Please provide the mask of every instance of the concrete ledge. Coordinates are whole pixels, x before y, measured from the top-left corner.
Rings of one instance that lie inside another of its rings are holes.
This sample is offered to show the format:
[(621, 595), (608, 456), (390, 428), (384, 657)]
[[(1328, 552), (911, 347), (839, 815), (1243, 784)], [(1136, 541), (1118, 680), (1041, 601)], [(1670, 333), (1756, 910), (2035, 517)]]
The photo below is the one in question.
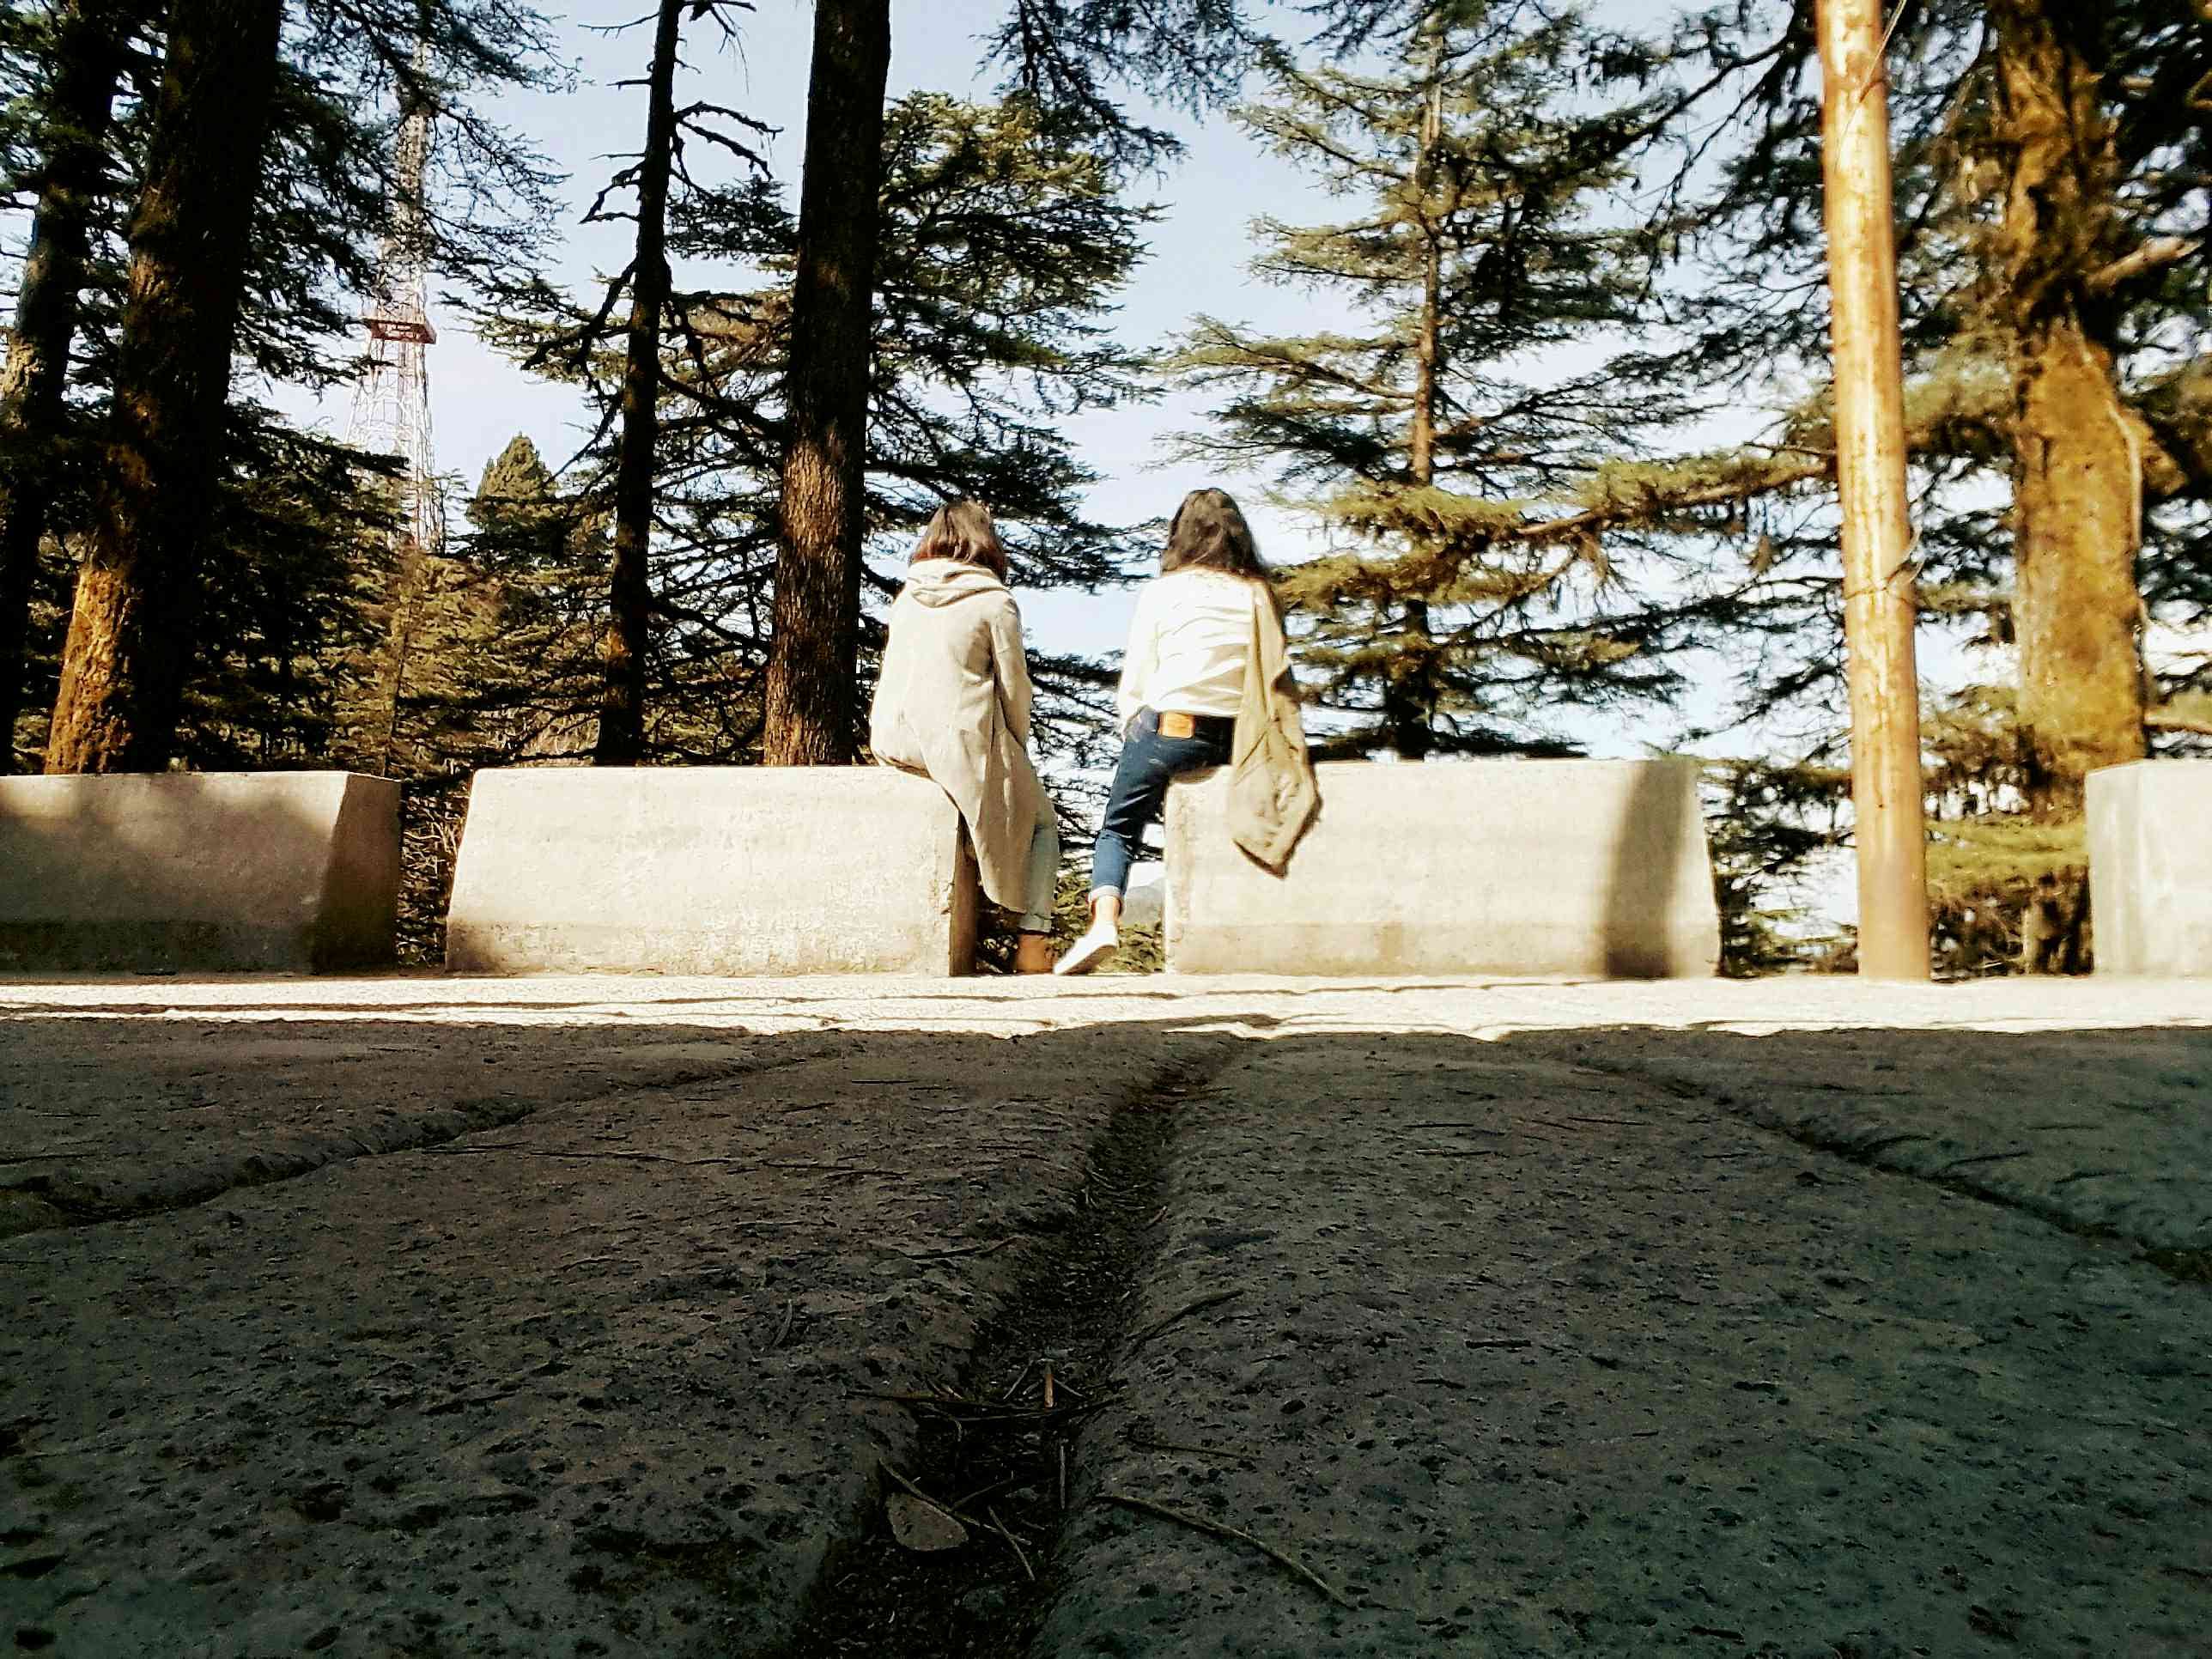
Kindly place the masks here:
[(2146, 761), (2093, 772), (2087, 779), (2087, 809), (2095, 972), (2100, 975), (2212, 976), (2212, 761)]
[(0, 778), (0, 971), (172, 969), (318, 972), (385, 965), (393, 962), (400, 855), (397, 782), (342, 772), (296, 772)]
[(1226, 775), (1202, 774), (1171, 789), (1167, 817), (1167, 954), (1171, 970), (1194, 973), (1515, 975), (1646, 979), (1711, 975), (1719, 963), (1719, 917), (1692, 763), (1516, 760), (1400, 765), (1339, 762), (1317, 767), (1322, 810), (1280, 879), (1267, 873), (1235, 848), (1226, 826)]
[(481, 772), (473, 783), (448, 916), (447, 960), (450, 971), (476, 973), (650, 971), (714, 975), (853, 973), (965, 974), (972, 966), (979, 899), (976, 873), (957, 810), (935, 783), (884, 768), (518, 769)]

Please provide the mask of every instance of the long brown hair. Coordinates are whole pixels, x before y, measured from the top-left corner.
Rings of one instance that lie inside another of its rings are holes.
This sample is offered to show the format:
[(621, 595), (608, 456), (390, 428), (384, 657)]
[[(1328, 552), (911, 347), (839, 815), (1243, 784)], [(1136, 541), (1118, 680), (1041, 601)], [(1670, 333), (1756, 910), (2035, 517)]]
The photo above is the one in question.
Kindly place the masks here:
[(1193, 568), (1213, 569), (1265, 583), (1270, 574), (1261, 560), (1252, 532), (1233, 498), (1218, 488), (1205, 488), (1188, 494), (1172, 520), (1161, 566), (1163, 574)]
[(963, 497), (939, 507), (928, 521), (910, 560), (915, 563), (932, 559), (945, 559), (984, 568), (1004, 581), (1008, 571), (1008, 555), (996, 531), (993, 516), (985, 504)]

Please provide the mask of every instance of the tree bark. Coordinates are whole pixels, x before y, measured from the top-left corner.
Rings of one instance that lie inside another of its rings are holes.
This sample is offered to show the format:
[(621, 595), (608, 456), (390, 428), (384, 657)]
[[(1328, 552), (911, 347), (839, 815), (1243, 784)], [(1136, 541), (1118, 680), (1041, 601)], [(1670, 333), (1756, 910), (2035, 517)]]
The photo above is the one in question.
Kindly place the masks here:
[(2119, 313), (2091, 280), (2121, 256), (2112, 192), (2120, 167), (2100, 97), (2101, 23), (2094, 10), (2039, 0), (1993, 0), (1997, 84), (2011, 162), (1998, 252), (1999, 310), (2011, 338), (2014, 390), (2014, 624), (2019, 654), (2019, 715), (2029, 748), (2031, 805), (2045, 814), (2070, 815), (2081, 810), (2087, 771), (2140, 758), (2146, 753), (2136, 569), (2147, 427), (2123, 398), (2114, 368)]
[[(1424, 201), (1419, 227), (1424, 245), (1423, 300), (1416, 344), (1416, 384), (1409, 434), (1409, 471), (1413, 484), (1425, 489), (1433, 484), (1435, 436), (1442, 362), (1440, 319), (1442, 249), (1437, 228), (1427, 220), (1427, 199), (1433, 187), (1436, 154), (1441, 142), (1441, 67), (1443, 37), (1440, 28), (1433, 37), (1416, 179)], [(1402, 762), (1424, 762), (1433, 747), (1437, 695), (1429, 631), (1430, 611), (1425, 600), (1407, 601), (1399, 619), (1410, 661), (1401, 660), (1386, 677), (1382, 713), (1394, 751)]]
[(604, 686), (593, 759), (594, 765), (635, 765), (643, 759), (650, 604), (649, 562), (660, 374), (661, 327), (672, 282), (665, 251), (667, 198), (676, 138), (673, 89), (683, 0), (660, 0), (649, 75), (647, 128), (638, 173), (637, 226), (614, 491), (614, 523), (610, 585), (611, 617), (603, 647)]
[(202, 546), (215, 498), (244, 268), (270, 119), (279, 45), (283, 0), (176, 0), (148, 154), (153, 161), (132, 219), (131, 264), (100, 507), (76, 591), (46, 763), (48, 773), (161, 770), (171, 759), (197, 598)]
[(1917, 608), (1908, 494), (1888, 102), (1883, 58), (1883, 14), (1877, 0), (1820, 0), (1815, 12), (1822, 70), (1822, 174), (1835, 386), (1837, 461), (1858, 902), (1858, 973), (1864, 978), (1923, 981), (1930, 975), (1923, 771), (1915, 633)]
[(27, 692), (29, 612), (42, 542), (55, 495), (69, 360), (76, 336), (93, 207), (104, 179), (105, 144), (125, 58), (124, 21), (105, 0), (72, 0), (60, 17), (52, 82), (39, 136), (43, 151), (34, 214), (0, 387), (0, 775), (15, 769), (15, 732)]
[(860, 588), (865, 514), (865, 443), (872, 349), (872, 310), (878, 229), (884, 99), (890, 57), (890, 0), (817, 0), (787, 398), (788, 430), (783, 465), (772, 642), (766, 688), (764, 758), (770, 765), (842, 764), (854, 758)]

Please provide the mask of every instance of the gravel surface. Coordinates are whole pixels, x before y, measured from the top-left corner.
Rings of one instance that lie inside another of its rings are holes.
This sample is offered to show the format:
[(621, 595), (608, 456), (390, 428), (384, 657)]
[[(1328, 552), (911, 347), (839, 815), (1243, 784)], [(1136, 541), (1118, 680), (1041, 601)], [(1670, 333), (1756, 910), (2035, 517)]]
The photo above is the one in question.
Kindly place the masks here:
[[(1018, 1252), (1000, 1247), (1068, 1226), (1084, 1152), (1123, 1099), (1144, 1094), (1172, 1055), (1073, 1032), (1042, 1056), (991, 1037), (876, 1037), (819, 1057), (754, 1045), (721, 1080), (625, 1087), (540, 1106), (526, 1120), (425, 1150), (351, 1158), (179, 1211), (18, 1236), (0, 1249), (0, 1624), (20, 1646), (90, 1655), (711, 1653), (757, 1651), (781, 1638), (831, 1545), (854, 1532), (884, 1459), (905, 1455), (912, 1419), (877, 1395), (922, 1389), (957, 1370)], [(546, 1079), (535, 1068), (450, 1034), (441, 1055), (470, 1088), (494, 1058), (526, 1095)], [(241, 1026), (246, 1064), (201, 1078), (215, 1098), (255, 1093), (260, 1027)], [(434, 1090), (439, 1066), (425, 1061), (412, 1080)]]
[[(653, 980), (0, 981), (0, 1638), (19, 1650), (104, 1656), (476, 1653), (797, 1656), (882, 1545), (884, 1463), (954, 1473), (979, 1449), (933, 1413), (884, 1395), (1034, 1391), (1045, 1340), (1105, 1367), (1062, 1374), (1103, 1405), (1082, 1421), (1057, 1541), (1055, 1483), (1003, 1501), (1030, 1530), (1040, 1582), (990, 1539), (922, 1559), (877, 1597), (841, 1652), (1031, 1655), (2212, 1655), (2212, 985), (2029, 983), (1923, 988), (1806, 981), (1753, 984)], [(1152, 1173), (1111, 1197), (1112, 1249), (1101, 1248), (1100, 1150), (1139, 1144)], [(965, 1562), (964, 1589), (937, 1595), (929, 1561)]]
[[(1060, 1564), (1065, 1587), (1035, 1652), (1042, 1656), (1394, 1654), (2200, 1655), (2212, 1626), (2212, 1449), (2201, 1409), (2212, 1374), (2212, 1298), (2141, 1263), (2005, 1209), (1796, 1146), (1707, 1104), (1505, 1043), (1413, 1036), (1364, 1046), (1292, 1039), (1261, 1048), (1195, 1101), (1174, 1153), (1164, 1240), (1139, 1317), (1164, 1327), (1123, 1362), (1121, 1402), (1091, 1429), (1083, 1457), (1087, 1493)], [(1239, 1529), (1292, 1557), (1348, 1607), (1248, 1543), (1103, 1500), (1110, 1493)]]

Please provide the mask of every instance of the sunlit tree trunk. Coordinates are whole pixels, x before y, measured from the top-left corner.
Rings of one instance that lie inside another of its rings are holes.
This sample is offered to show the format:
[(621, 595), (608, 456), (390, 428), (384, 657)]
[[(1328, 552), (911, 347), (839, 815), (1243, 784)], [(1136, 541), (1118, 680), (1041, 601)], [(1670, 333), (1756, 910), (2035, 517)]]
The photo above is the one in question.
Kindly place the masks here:
[(2140, 758), (2146, 750), (2137, 576), (2146, 428), (2122, 397), (2114, 367), (2118, 308), (2094, 292), (2093, 274), (2112, 257), (2116, 137), (2099, 104), (2102, 21), (2095, 9), (2043, 0), (1992, 0), (2002, 128), (2013, 142), (1996, 271), (2014, 357), (2014, 626), (2019, 653), (2019, 714), (2030, 745), (2033, 805), (2047, 813), (2078, 811), (2087, 771)]
[(282, 19), (282, 0), (178, 0), (170, 13), (167, 50), (148, 152), (151, 165), (131, 227), (131, 257), (100, 502), (76, 594), (46, 764), (51, 773), (162, 769), (171, 759), (192, 628), (204, 538), (214, 501), (247, 241), (270, 119)]
[(15, 731), (27, 691), (29, 611), (42, 543), (53, 500), (69, 362), (77, 325), (93, 208), (103, 179), (103, 154), (124, 58), (123, 20), (102, 0), (72, 0), (60, 17), (47, 108), (43, 112), (37, 199), (0, 386), (0, 773), (15, 770)]
[(817, 0), (794, 289), (773, 635), (766, 688), (764, 758), (770, 764), (842, 764), (854, 757), (859, 608), (865, 509), (865, 442), (885, 94), (890, 54), (890, 0)]

